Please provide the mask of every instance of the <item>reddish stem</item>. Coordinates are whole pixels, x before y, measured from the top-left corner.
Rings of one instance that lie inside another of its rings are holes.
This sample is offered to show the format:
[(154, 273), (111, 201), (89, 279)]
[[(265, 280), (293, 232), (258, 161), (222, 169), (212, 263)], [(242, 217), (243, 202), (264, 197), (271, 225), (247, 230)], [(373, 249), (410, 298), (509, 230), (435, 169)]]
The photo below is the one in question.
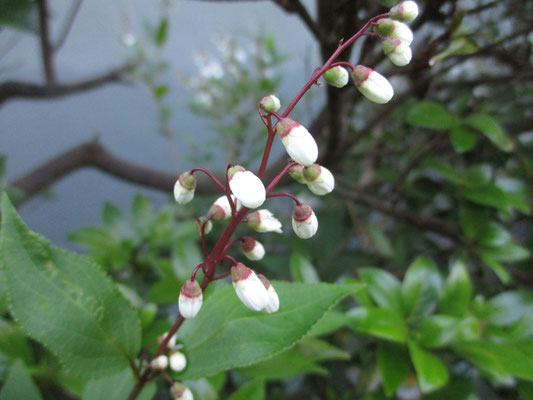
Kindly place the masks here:
[(349, 62), (339, 61), (341, 62), (336, 62), (331, 65), (330, 68), (335, 68), (333, 67), (340, 66), (345, 67), (351, 70), (352, 71), (354, 70), (354, 66), (350, 63)]
[(269, 194), (271, 190), (275, 188), (275, 187), (283, 177), (289, 171), (292, 166), (297, 165), (299, 164), (295, 162), (291, 162), (275, 177), (267, 187), (266, 189), (266, 193)]
[(296, 205), (301, 205), (301, 202), (293, 195), (289, 193), (278, 193), (274, 194), (271, 194), (267, 195), (267, 198), (284, 197), (288, 197), (295, 201)]
[(224, 185), (211, 173), (205, 169), (203, 168), (195, 168), (190, 171), (191, 175), (192, 174), (198, 171), (201, 172), (205, 173), (222, 191), (225, 191)]
[(273, 127), (270, 118), (268, 118), (267, 131), (268, 129), (268, 135), (263, 156), (259, 170), (257, 176), (261, 179), (263, 178), (272, 146), (276, 131)]

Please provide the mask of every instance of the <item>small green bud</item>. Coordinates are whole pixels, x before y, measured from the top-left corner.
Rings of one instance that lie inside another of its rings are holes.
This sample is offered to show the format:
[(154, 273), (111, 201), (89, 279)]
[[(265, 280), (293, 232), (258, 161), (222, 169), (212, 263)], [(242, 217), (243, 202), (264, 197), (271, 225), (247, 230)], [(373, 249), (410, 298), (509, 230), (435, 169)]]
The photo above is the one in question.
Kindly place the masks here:
[(278, 111), (280, 107), (281, 106), (280, 101), (275, 95), (264, 96), (263, 98), (260, 102), (260, 106), (263, 112), (267, 113), (274, 112)]
[(336, 66), (327, 70), (323, 75), (324, 79), (330, 85), (339, 88), (344, 87), (348, 83), (349, 79), (349, 75), (348, 71), (344, 68), (340, 66)]

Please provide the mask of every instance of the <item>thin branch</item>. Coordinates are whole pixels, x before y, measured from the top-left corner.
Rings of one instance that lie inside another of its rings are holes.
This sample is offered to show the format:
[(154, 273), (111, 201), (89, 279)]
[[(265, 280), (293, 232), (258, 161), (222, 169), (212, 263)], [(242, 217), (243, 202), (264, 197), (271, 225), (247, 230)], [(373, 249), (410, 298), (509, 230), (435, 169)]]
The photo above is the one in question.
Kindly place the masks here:
[(71, 6), (65, 21), (64, 22), (58, 38), (53, 48), (54, 51), (57, 51), (64, 43), (72, 27), (73, 23), (80, 8), (83, 0), (74, 0), (74, 2)]
[(50, 39), (48, 18), (50, 17), (46, 0), (37, 0), (38, 9), (39, 13), (40, 33), (41, 54), (46, 82), (49, 84), (53, 84), (56, 82), (55, 71), (53, 63), (53, 55), (54, 51)]

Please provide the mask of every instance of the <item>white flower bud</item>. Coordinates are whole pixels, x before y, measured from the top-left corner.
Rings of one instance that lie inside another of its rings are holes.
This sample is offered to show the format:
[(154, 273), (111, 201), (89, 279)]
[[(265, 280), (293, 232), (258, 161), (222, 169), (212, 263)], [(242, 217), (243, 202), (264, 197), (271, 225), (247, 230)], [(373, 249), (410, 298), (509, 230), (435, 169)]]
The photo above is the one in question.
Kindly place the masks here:
[(265, 254), (265, 250), (262, 244), (251, 237), (244, 237), (241, 241), (241, 249), (243, 253), (249, 260), (256, 261), (261, 260)]
[(387, 79), (380, 74), (370, 68), (360, 65), (359, 65), (350, 73), (359, 91), (369, 100), (379, 104), (385, 104), (393, 97), (394, 91)]
[(182, 317), (187, 318), (194, 318), (198, 313), (202, 305), (203, 299), (203, 294), (199, 284), (196, 280), (192, 281), (188, 279), (183, 285), (180, 291), (179, 300), (179, 311)]
[(242, 204), (244, 206), (252, 209), (261, 206), (264, 202), (266, 198), (266, 191), (262, 181), (256, 175), (240, 166), (233, 166), (228, 171), (229, 186), (233, 194)]
[[(171, 348), (171, 349), (176, 347), (177, 338), (177, 334), (174, 334), (169, 340), (167, 344), (167, 348)], [(165, 340), (168, 333), (165, 333), (158, 338), (158, 343), (160, 344)]]
[(320, 196), (325, 195), (329, 193), (333, 190), (335, 185), (335, 181), (334, 177), (330, 171), (326, 168), (318, 164), (314, 164), (310, 166), (303, 169), (303, 175), (306, 182), (310, 190), (315, 194)]
[(382, 48), (386, 56), (396, 65), (401, 67), (407, 65), (411, 60), (412, 56), (412, 52), (410, 47), (404, 42), (398, 39), (390, 38), (386, 38), (382, 43)]
[(247, 220), (248, 225), (253, 229), (258, 232), (273, 232), (282, 233), (281, 227), (282, 225), (280, 221), (268, 210), (262, 209), (248, 215)]
[(344, 68), (340, 66), (336, 66), (327, 70), (323, 75), (324, 79), (330, 85), (339, 88), (344, 87), (348, 83), (349, 79), (349, 75), (348, 71)]
[(262, 311), (270, 314), (271, 313), (278, 311), (280, 302), (279, 303), (279, 298), (274, 288), (271, 284), (270, 281), (261, 274), (257, 274), (259, 278), (267, 290), (269, 298), (269, 302)]
[(270, 301), (268, 293), (265, 287), (254, 272), (254, 271), (246, 267), (243, 263), (238, 263), (231, 268), (232, 281), (237, 295), (243, 304), (248, 308), (254, 311), (260, 311), (268, 305)]
[(307, 239), (315, 235), (317, 231), (318, 227), (318, 222), (316, 216), (311, 207), (302, 203), (295, 206), (293, 210), (292, 217), (292, 225), (293, 229), (297, 236), (303, 239)]
[(390, 9), (389, 14), (392, 19), (404, 22), (411, 22), (417, 17), (419, 12), (417, 4), (413, 1), (405, 1), (396, 5)]
[(175, 382), (170, 389), (170, 390), (173, 400), (194, 400), (193, 394), (192, 393), (189, 388), (182, 384)]
[(308, 132), (306, 128), (289, 118), (282, 118), (277, 125), (277, 132), (289, 156), (296, 162), (305, 166), (313, 164), (318, 157), (318, 147), (312, 135)]
[[(212, 220), (223, 220), (227, 219), (231, 217), (231, 206), (228, 199), (226, 195), (225, 195), (218, 198), (211, 206), (209, 210), (208, 215), (212, 216)], [(235, 196), (232, 196), (233, 201)], [(237, 210), (239, 206), (237, 203)]]
[(196, 186), (196, 179), (194, 175), (189, 172), (183, 172), (179, 177), (174, 186), (174, 190), (173, 191), (175, 200), (180, 204), (187, 204), (193, 199)]
[(263, 112), (267, 113), (274, 112), (278, 111), (281, 106), (280, 101), (275, 95), (264, 96), (263, 98), (260, 102), (260, 106)]
[(413, 34), (410, 28), (405, 24), (401, 22), (388, 18), (383, 18), (376, 22), (376, 24), (374, 27), (374, 31), (380, 35), (386, 37), (390, 37), (401, 40), (409, 46), (413, 40)]
[(178, 351), (174, 351), (170, 353), (169, 360), (169, 365), (171, 370), (176, 372), (180, 372), (184, 370), (187, 364), (187, 362), (186, 358), (184, 354)]
[(160, 355), (152, 360), (151, 363), (151, 367), (155, 370), (163, 370), (167, 368), (168, 364), (168, 359), (166, 355)]
[[(213, 225), (211, 220), (209, 220), (205, 223), (204, 234), (208, 234), (211, 232)], [(202, 227), (206, 218), (207, 217), (199, 217), (198, 219), (198, 223), (200, 227)], [(229, 206), (229, 203), (228, 204)]]

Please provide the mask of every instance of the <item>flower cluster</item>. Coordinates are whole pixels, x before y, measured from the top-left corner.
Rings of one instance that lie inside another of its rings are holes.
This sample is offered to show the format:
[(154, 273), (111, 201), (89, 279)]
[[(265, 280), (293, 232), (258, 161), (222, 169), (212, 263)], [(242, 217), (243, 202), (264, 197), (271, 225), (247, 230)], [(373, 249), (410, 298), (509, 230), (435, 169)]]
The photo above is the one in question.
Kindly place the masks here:
[[(171, 370), (175, 372), (180, 372), (184, 370), (187, 364), (187, 361), (185, 356), (180, 350), (182, 346), (177, 343), (177, 335), (173, 335), (167, 342), (167, 354), (162, 354), (156, 357), (152, 360), (150, 364), (152, 369), (156, 370), (165, 371), (169, 366)], [(160, 337), (158, 341), (161, 343), (167, 338), (167, 334), (165, 334)]]

